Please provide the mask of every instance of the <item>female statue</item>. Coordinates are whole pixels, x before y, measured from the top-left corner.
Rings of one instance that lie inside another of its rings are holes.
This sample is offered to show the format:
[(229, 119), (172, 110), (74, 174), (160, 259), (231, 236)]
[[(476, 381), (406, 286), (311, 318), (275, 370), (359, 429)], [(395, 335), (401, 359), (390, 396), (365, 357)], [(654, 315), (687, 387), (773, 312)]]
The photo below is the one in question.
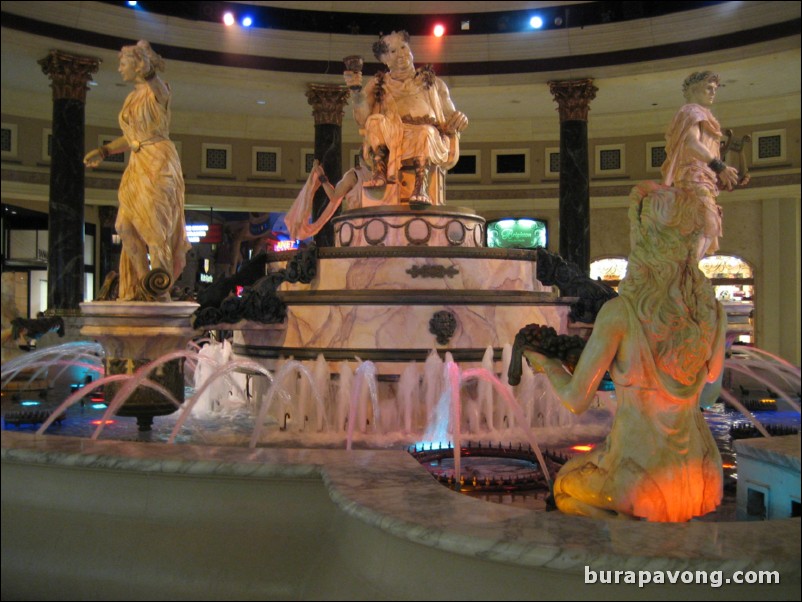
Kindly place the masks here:
[[(128, 165), (122, 177), (118, 194), (119, 208), (115, 226), (122, 242), (119, 293), (120, 300), (147, 300), (170, 301), (169, 291), (171, 282), (179, 277), (185, 265), (185, 255), (190, 246), (185, 234), (184, 201), (184, 181), (176, 148), (169, 138), (170, 106), (170, 88), (156, 73), (164, 70), (164, 60), (143, 40), (132, 46), (125, 46), (120, 53), (119, 72), (123, 80), (134, 84), (134, 89), (128, 96), (119, 115), (119, 123), (124, 135), (87, 154), (83, 162), (89, 167), (96, 167), (109, 155), (131, 151)], [(150, 274), (158, 274), (162, 279), (151, 288), (143, 285)]]
[(523, 351), (532, 365), (544, 371), (561, 402), (577, 414), (586, 410), (608, 368), (615, 384), (618, 407), (611, 433), (601, 446), (564, 464), (553, 486), (557, 508), (567, 513), (603, 518), (643, 518), (654, 521), (683, 521), (713, 511), (721, 501), (723, 481), (720, 453), (699, 408), (708, 397), (717, 398), (716, 386), (703, 391), (706, 383), (717, 383), (723, 367), (726, 324), (726, 314), (715, 298), (711, 284), (698, 268), (697, 245), (706, 227), (696, 199), (650, 181), (635, 188), (630, 197), (631, 245), (627, 275), (620, 285), (620, 296), (605, 303), (598, 315), (595, 326), (573, 374), (567, 372), (559, 361), (531, 351)]

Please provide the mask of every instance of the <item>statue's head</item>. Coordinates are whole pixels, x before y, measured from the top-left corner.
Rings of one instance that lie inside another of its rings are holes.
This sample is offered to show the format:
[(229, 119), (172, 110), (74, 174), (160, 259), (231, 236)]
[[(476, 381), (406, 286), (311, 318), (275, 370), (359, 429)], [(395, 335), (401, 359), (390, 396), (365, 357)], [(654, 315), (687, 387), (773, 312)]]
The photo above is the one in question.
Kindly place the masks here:
[(411, 51), (409, 47), (410, 37), (408, 32), (402, 30), (385, 35), (381, 35), (378, 41), (373, 44), (373, 53), (376, 58), (393, 70), (411, 63), (413, 59)]
[(715, 97), (715, 92), (720, 84), (719, 76), (711, 71), (701, 71), (699, 72), (694, 72), (685, 79), (682, 86), (683, 94), (687, 102), (697, 102), (700, 98), (702, 101), (697, 104), (712, 104), (712, 98), (707, 102), (707, 96), (712, 90), (712, 96)]
[[(161, 56), (154, 51), (146, 40), (141, 40), (135, 45), (124, 46), (121, 50), (119, 55), (121, 66), (121, 74), (123, 68), (122, 66), (124, 62), (130, 64), (138, 74), (144, 75), (153, 70), (160, 71), (164, 71), (164, 62)], [(124, 79), (126, 74), (123, 74)]]

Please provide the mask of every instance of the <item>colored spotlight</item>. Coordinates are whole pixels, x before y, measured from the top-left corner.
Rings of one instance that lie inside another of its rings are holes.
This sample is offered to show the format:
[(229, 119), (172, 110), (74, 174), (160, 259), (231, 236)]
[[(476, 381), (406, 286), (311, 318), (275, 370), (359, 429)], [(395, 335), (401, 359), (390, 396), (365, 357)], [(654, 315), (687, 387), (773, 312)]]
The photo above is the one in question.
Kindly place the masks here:
[(433, 32), (434, 36), (439, 38), (443, 36), (445, 32), (445, 27), (441, 24), (436, 24), (434, 27)]
[(233, 14), (229, 12), (228, 12), (223, 15), (223, 22), (226, 26), (230, 26), (234, 24), (235, 20)]
[(251, 26), (253, 24), (253, 20), (250, 16), (246, 16), (241, 19), (241, 25), (246, 28)]
[(543, 21), (541, 17), (539, 16), (533, 16), (532, 18), (531, 16), (529, 23), (531, 28), (536, 29), (540, 29), (543, 25)]
[(127, 3), (127, 5), (131, 7), (135, 7), (138, 3), (135, 1), (131, 1), (129, 0)]

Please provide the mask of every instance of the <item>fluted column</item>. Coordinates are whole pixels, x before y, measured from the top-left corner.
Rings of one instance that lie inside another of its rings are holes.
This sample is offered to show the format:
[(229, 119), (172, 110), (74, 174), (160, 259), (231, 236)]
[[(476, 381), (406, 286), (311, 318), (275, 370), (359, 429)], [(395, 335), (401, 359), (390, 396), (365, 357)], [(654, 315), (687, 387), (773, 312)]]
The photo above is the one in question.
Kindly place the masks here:
[(52, 138), (49, 205), (48, 300), (48, 313), (62, 315), (77, 315), (84, 290), (84, 166), (85, 106), (88, 83), (99, 68), (99, 59), (74, 55), (51, 49), (48, 56), (38, 61), (44, 73), (50, 78), (53, 98)]
[[(313, 108), (313, 114), (315, 122), (315, 157), (321, 164), (333, 186), (342, 176), (342, 121), (349, 94), (347, 87), (343, 85), (319, 84), (308, 84), (306, 95), (309, 103)], [(332, 224), (328, 224), (314, 237), (318, 247), (334, 246), (334, 233)], [(328, 201), (325, 193), (321, 187), (316, 193), (313, 203), (313, 219), (317, 219)]]
[[(591, 79), (572, 81), (557, 81), (549, 82), (551, 92), (558, 105), (560, 120), (560, 153), (559, 254), (565, 259), (574, 263), (589, 273), (590, 253), (590, 219), (587, 121), (590, 101), (594, 99), (598, 90)], [(571, 295), (570, 290), (561, 293)]]

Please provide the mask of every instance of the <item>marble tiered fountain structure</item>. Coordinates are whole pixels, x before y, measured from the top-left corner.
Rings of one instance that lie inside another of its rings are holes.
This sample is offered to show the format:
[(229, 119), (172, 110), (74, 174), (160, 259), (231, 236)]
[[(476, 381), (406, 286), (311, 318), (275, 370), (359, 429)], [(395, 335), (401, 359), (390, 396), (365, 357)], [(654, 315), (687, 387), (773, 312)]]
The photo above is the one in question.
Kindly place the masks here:
[[(422, 365), (433, 349), (443, 358), (447, 352), (462, 366), (480, 365), (489, 347), (493, 350), (496, 372), (500, 372), (503, 346), (511, 343), (522, 325), (533, 322), (551, 325), (560, 332), (568, 330), (571, 298), (560, 298), (552, 287), (541, 284), (536, 277), (536, 251), (512, 249), (491, 249), (484, 247), (485, 220), (469, 209), (444, 207), (414, 208), (406, 204), (368, 207), (349, 211), (334, 219), (335, 247), (318, 249), (316, 276), (309, 284), (284, 282), (277, 293), (287, 307), (286, 318), (281, 324), (239, 323), (224, 326), (234, 328), (233, 349), (235, 357), (257, 360), (273, 371), (282, 360), (290, 357), (309, 365), (322, 355), (335, 375), (343, 362), (373, 361), (383, 393), (393, 395), (393, 384), (412, 361)], [(285, 267), (287, 254), (275, 254), (268, 260), (271, 271)]]
[[(601, 599), (662, 598), (711, 599), (800, 598), (800, 519), (729, 523), (694, 521), (682, 524), (600, 521), (483, 502), (443, 488), (405, 451), (374, 449), (245, 448), (158, 444), (2, 432), (3, 551), (2, 584), (3, 598), (322, 599)], [(570, 301), (537, 282), (534, 251), (483, 249), (484, 221), (470, 211), (450, 208), (419, 209), (404, 206), (360, 208), (335, 219), (337, 247), (320, 250), (317, 275), (308, 285), (284, 283), (278, 293), (288, 308), (282, 324), (237, 323), (234, 338), (234, 353), (274, 368), (287, 357), (310, 363), (323, 353), (334, 374), (338, 362), (360, 359), (375, 362), (381, 383), (390, 388), (409, 361), (423, 361), (431, 349), (451, 353), (460, 364), (478, 363), (489, 346), (499, 362), (501, 349), (525, 323), (540, 322), (566, 333)], [(684, 584), (679, 576), (717, 571), (724, 581), (736, 571), (780, 571), (780, 585)], [(676, 585), (587, 584), (587, 575), (615, 571), (675, 571)], [(276, 256), (270, 269), (281, 267), (288, 256)]]

